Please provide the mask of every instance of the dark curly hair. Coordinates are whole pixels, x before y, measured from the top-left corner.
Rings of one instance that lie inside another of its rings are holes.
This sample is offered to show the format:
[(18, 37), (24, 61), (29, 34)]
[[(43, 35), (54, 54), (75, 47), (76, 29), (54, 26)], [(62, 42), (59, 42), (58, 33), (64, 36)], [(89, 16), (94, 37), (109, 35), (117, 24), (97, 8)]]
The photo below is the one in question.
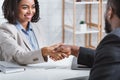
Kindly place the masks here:
[[(8, 20), (8, 22), (12, 24), (16, 24), (17, 18), (17, 11), (18, 5), (21, 0), (4, 0), (2, 7), (3, 15), (4, 13), (4, 18)], [(36, 12), (34, 16), (32, 18), (31, 22), (36, 22), (40, 19), (39, 14), (39, 4), (37, 0), (33, 0), (35, 1), (35, 6)]]

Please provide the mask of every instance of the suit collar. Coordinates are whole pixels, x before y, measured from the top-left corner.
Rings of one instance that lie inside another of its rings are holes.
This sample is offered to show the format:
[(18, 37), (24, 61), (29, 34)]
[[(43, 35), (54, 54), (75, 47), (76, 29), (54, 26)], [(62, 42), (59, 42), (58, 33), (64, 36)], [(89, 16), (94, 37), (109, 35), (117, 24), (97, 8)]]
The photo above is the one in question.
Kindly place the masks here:
[[(40, 48), (40, 42), (39, 44), (38, 40), (42, 40), (40, 38), (40, 34), (38, 33), (40, 33), (38, 28), (37, 30), (37, 26), (35, 26), (33, 27), (32, 28), (34, 33), (38, 44), (38, 48)], [(31, 26), (34, 26), (32, 24), (30, 23)], [(39, 35), (38, 36), (38, 34), (39, 34)]]
[[(23, 31), (25, 31), (25, 30), (19, 22), (18, 21), (16, 25), (15, 25), (18, 31), (21, 35), (21, 37), (22, 37), (24, 42), (29, 49), (32, 50), (32, 47), (27, 39), (24, 34)], [(29, 27), (29, 31), (31, 28), (31, 27)], [(30, 26), (30, 24), (28, 25)]]

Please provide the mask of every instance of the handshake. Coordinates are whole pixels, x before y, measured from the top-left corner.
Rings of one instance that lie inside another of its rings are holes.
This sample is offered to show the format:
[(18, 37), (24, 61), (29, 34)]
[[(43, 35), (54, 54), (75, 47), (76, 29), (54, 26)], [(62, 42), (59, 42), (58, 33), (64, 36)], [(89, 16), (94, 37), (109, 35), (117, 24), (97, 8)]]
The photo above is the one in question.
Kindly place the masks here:
[(77, 55), (79, 51), (79, 47), (70, 45), (66, 45), (62, 43), (59, 43), (48, 47), (43, 47), (42, 49), (42, 53), (43, 57), (49, 56), (51, 59), (55, 61), (63, 59), (67, 57), (68, 59), (69, 55), (73, 55), (77, 57)]

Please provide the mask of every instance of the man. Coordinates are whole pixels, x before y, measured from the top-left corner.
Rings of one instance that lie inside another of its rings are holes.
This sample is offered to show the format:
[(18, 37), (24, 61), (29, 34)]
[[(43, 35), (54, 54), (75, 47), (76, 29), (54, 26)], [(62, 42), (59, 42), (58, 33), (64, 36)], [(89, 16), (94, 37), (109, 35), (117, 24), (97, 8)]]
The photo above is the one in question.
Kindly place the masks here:
[(90, 72), (90, 75), (89, 80), (120, 80), (120, 0), (108, 0), (107, 5), (105, 16), (105, 29), (106, 33), (110, 33), (105, 37), (104, 38), (97, 47), (96, 50), (88, 49), (89, 48), (80, 47), (69, 45), (64, 45), (58, 48), (57, 50), (62, 52), (71, 53), (71, 55), (73, 55), (77, 57), (78, 57), (78, 64), (82, 64), (87, 65), (87, 66), (92, 68)]

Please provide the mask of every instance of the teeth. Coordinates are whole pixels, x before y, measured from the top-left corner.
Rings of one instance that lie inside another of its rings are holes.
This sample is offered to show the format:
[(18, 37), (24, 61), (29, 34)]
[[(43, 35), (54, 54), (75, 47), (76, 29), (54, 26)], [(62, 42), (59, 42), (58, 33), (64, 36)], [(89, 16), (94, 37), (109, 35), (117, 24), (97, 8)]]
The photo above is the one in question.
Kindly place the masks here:
[(31, 18), (33, 16), (26, 16), (27, 18)]

